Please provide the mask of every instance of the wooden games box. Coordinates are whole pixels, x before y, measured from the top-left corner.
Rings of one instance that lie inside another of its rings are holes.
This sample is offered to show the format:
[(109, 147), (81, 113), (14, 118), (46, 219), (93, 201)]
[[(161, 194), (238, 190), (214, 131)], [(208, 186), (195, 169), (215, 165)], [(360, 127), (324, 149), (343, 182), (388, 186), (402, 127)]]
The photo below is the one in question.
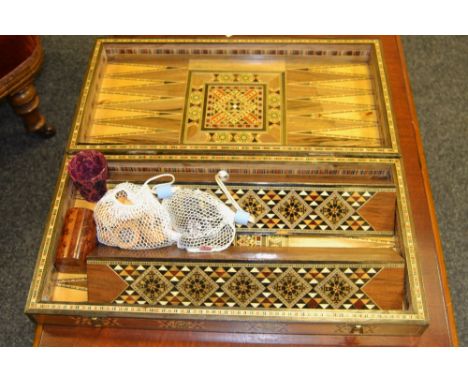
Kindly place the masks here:
[[(453, 333), (434, 340), (433, 330), (442, 330), (432, 321), (429, 307), (443, 287), (427, 286), (424, 275), (428, 266), (418, 233), (411, 191), (414, 168), (408, 165), (407, 142), (392, 90), (401, 91), (397, 80), (389, 78), (388, 67), (394, 65), (390, 58), (397, 45), (388, 38), (202, 38), (98, 39), (90, 63), (26, 307), (26, 313), (44, 327), (44, 344), (66, 325), (74, 337), (87, 338), (91, 330), (104, 337), (151, 330), (147, 338), (165, 333), (190, 333), (197, 345), (223, 332), (225, 343), (236, 343), (238, 335), (268, 335), (286, 343), (306, 342), (368, 344), (451, 343)], [(191, 254), (173, 247), (160, 250), (130, 251), (100, 245), (88, 258), (86, 273), (61, 273), (52, 265), (65, 214), (70, 207), (94, 208), (93, 204), (83, 200), (66, 174), (66, 165), (75, 151), (94, 148), (107, 154), (110, 173), (109, 187), (124, 181), (139, 183), (158, 173), (172, 172), (180, 186), (203, 189), (228, 203), (213, 178), (221, 168), (232, 174), (227, 187), (236, 201), (256, 218), (252, 224), (238, 228), (232, 247), (219, 253)]]

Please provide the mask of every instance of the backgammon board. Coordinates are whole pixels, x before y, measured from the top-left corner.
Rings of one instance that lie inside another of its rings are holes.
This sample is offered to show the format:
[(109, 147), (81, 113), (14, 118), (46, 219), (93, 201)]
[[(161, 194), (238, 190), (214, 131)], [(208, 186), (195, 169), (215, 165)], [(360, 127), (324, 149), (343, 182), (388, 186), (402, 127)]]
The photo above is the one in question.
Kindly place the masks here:
[[(42, 344), (93, 343), (100, 344), (270, 344), (455, 345), (456, 340), (437, 232), (420, 146), (398, 39), (392, 37), (378, 38), (199, 38), (97, 39), (83, 88), (25, 311), (40, 325), (37, 341)], [(84, 200), (74, 188), (65, 168), (74, 151), (98, 149), (106, 154), (110, 171), (109, 188), (123, 181), (139, 183), (158, 173), (174, 173), (178, 185), (206, 191), (232, 207), (213, 179), (221, 168), (232, 174), (227, 188), (238, 204), (255, 217), (247, 227), (238, 227), (233, 246), (219, 253), (191, 254), (173, 247), (159, 250), (129, 251), (101, 245), (88, 257), (86, 273), (59, 273), (53, 263), (66, 212), (70, 207), (94, 208), (94, 204)]]
[(380, 44), (375, 40), (331, 40), (296, 39), (293, 45), (272, 39), (236, 40), (235, 45), (220, 43), (216, 40), (202, 39), (195, 45), (192, 40), (168, 40), (164, 43), (140, 43), (99, 44), (92, 57), (90, 75), (99, 77), (98, 83), (86, 83), (84, 89), (86, 96), (78, 113), (69, 147), (73, 150), (91, 147), (114, 151), (153, 150), (187, 152), (207, 150), (212, 151), (235, 152), (239, 151), (296, 153), (323, 152), (397, 154), (398, 150)]

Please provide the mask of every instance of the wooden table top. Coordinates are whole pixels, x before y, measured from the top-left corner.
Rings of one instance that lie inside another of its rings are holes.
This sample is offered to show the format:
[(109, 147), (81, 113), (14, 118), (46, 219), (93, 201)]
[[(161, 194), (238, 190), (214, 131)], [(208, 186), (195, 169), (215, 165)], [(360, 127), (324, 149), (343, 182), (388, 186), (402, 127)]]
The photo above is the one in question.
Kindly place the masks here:
[(458, 345), (455, 323), (436, 217), (419, 129), (400, 38), (396, 36), (365, 36), (381, 39), (388, 80), (392, 96), (393, 106), (410, 201), (412, 209), (416, 240), (429, 318), (429, 325), (422, 335), (417, 337), (381, 336), (324, 336), (300, 335), (219, 333), (111, 328), (76, 327), (48, 325), (38, 325), (34, 342), (35, 346), (246, 346), (272, 346), (276, 345), (289, 346), (346, 346), (350, 345), (377, 346), (454, 346)]

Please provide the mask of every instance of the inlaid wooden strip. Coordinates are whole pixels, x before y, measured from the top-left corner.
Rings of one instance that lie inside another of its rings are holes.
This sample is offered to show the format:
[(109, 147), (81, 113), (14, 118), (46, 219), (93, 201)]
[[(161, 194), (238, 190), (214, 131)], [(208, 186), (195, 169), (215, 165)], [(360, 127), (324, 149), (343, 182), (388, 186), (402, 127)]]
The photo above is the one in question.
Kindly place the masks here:
[(358, 248), (361, 250), (364, 248), (389, 248), (393, 249), (397, 247), (394, 236), (378, 236), (364, 237), (360, 236), (352, 237), (329, 237), (306, 235), (289, 235), (237, 233), (233, 243), (234, 246), (247, 247), (301, 247), (312, 248), (316, 247), (321, 248)]
[(298, 70), (310, 72), (321, 73), (346, 74), (348, 76), (345, 78), (351, 78), (356, 79), (356, 77), (367, 76), (369, 75), (369, 66), (365, 63), (341, 63), (343, 64), (335, 63), (324, 63), (326, 62), (311, 64), (313, 63), (301, 63), (303, 64), (298, 63), (294, 64), (288, 63), (285, 68), (289, 71)]
[(191, 45), (184, 46), (179, 44), (171, 45), (144, 45), (143, 47), (136, 44), (121, 45), (119, 48), (110, 47), (106, 47), (106, 54), (111, 56), (117, 60), (128, 60), (132, 58), (140, 59), (147, 55), (151, 59), (153, 55), (162, 56), (163, 60), (179, 60), (184, 58), (188, 55), (202, 56), (204, 55), (227, 56), (235, 56), (240, 57), (254, 55), (263, 55), (284, 57), (285, 56), (292, 56), (293, 58), (314, 56), (319, 58), (326, 57), (331, 57), (335, 60), (341, 57), (345, 59), (346, 64), (353, 62), (362, 62), (367, 60), (370, 55), (370, 50), (368, 45), (355, 45), (351, 44), (346, 46), (330, 44), (323, 44), (319, 43), (315, 46), (310, 44), (295, 46), (288, 46), (281, 43), (280, 47), (258, 45), (254, 47), (242, 46), (231, 46), (223, 44), (217, 44), (212, 47), (208, 45), (197, 46)]
[[(254, 216), (255, 222), (246, 227), (238, 226), (237, 231), (242, 233), (249, 232), (269, 233), (280, 231), (286, 234), (300, 233), (317, 234), (340, 234), (344, 233), (357, 234), (381, 233), (394, 234), (395, 208), (395, 192), (386, 190), (369, 188), (365, 189), (355, 189), (348, 187), (340, 189), (290, 185), (275, 185), (241, 184), (228, 186), (232, 196), (242, 208)], [(214, 195), (229, 206), (230, 202), (222, 191), (216, 185), (196, 184), (184, 184), (184, 187), (197, 188), (210, 193)], [(369, 209), (364, 209), (365, 217), (360, 212), (375, 195), (379, 195)]]
[(288, 99), (309, 98), (313, 98), (330, 97), (337, 98), (341, 101), (348, 97), (361, 96), (368, 96), (373, 94), (371, 89), (356, 87), (347, 87), (340, 82), (340, 86), (333, 87), (328, 84), (318, 83), (312, 84), (288, 84), (287, 89)]
[[(151, 96), (180, 96), (184, 94), (185, 87), (185, 83), (170, 82), (170, 81), (166, 83), (162, 82), (155, 83), (153, 82), (149, 82), (145, 85), (131, 80), (126, 80), (125, 86), (118, 86), (106, 87), (104, 90), (108, 92), (112, 92), (116, 93), (132, 95)], [(125, 80), (119, 80), (123, 82)]]
[(348, 73), (337, 73), (321, 71), (313, 71), (305, 69), (306, 70), (288, 70), (287, 73), (288, 82), (293, 83), (320, 81), (343, 81), (362, 80), (366, 80), (370, 78), (367, 74), (363, 75)]
[(347, 112), (366, 111), (372, 111), (375, 105), (369, 104), (343, 103), (337, 102), (323, 102), (316, 100), (291, 99), (287, 103), (288, 116), (293, 115), (297, 115), (310, 116), (315, 114), (313, 113), (323, 113), (327, 114), (336, 112), (337, 113)]
[(135, 102), (143, 102), (147, 101), (165, 99), (163, 96), (151, 95), (142, 96), (140, 95), (133, 95), (116, 93), (111, 91), (104, 91), (102, 90), (97, 97), (97, 105), (100, 107), (104, 107), (107, 105), (132, 103)]
[[(405, 270), (402, 261), (390, 263), (322, 263), (310, 261), (306, 263), (296, 264), (265, 262), (207, 262), (202, 260), (194, 261), (169, 261), (150, 259), (144, 261), (135, 255), (132, 261), (109, 257), (105, 259), (96, 257), (89, 261), (88, 276), (88, 291), (92, 302), (109, 303), (120, 305), (163, 306), (195, 309), (199, 307), (207, 308), (248, 309), (279, 309), (286, 308), (296, 310), (310, 309), (333, 310), (379, 310), (382, 306), (391, 306), (387, 295), (382, 299), (379, 291), (374, 291), (373, 279), (384, 270), (395, 268)], [(95, 289), (103, 289), (112, 290), (112, 295), (119, 289), (121, 284), (117, 287), (116, 276), (126, 285), (118, 296), (99, 294)], [(403, 289), (403, 281), (399, 272), (386, 274), (385, 278), (391, 285), (401, 283)], [(391, 301), (400, 301), (400, 310), (403, 303), (403, 294), (395, 294)], [(109, 268), (114, 273), (110, 277)], [(109, 277), (109, 285), (105, 285)]]
[(404, 265), (404, 260), (398, 251), (393, 248), (380, 248), (376, 246), (334, 247), (286, 247), (270, 246), (242, 247), (231, 246), (220, 252), (206, 252), (196, 253), (188, 252), (175, 246), (146, 250), (127, 250), (103, 245), (99, 245), (93, 253), (88, 258), (88, 264), (108, 264), (112, 261), (126, 261), (130, 263), (148, 264), (154, 261), (172, 261), (184, 263), (202, 261), (210, 263), (219, 261), (232, 264), (241, 262), (252, 263), (262, 262), (307, 264), (307, 262), (345, 264), (375, 264), (380, 263)]
[(48, 300), (56, 302), (65, 302), (80, 303), (88, 301), (87, 290), (87, 278), (86, 274), (76, 273), (62, 273), (54, 272), (49, 287)]
[(120, 110), (123, 112), (130, 111), (153, 112), (151, 111), (183, 112), (184, 98), (180, 97), (172, 97), (170, 98), (157, 99), (155, 98), (147, 99), (143, 99), (135, 101), (130, 100), (126, 102), (121, 101), (115, 102), (106, 101), (99, 105), (99, 109), (109, 109), (113, 112)]
[(141, 141), (141, 137), (134, 134), (137, 129), (143, 135), (144, 135), (147, 142), (157, 141), (168, 144), (175, 143), (178, 139), (172, 135), (169, 135), (167, 129), (159, 129), (159, 131), (148, 127), (122, 126), (109, 123), (105, 125), (96, 125), (101, 129), (101, 134), (93, 134), (88, 137), (89, 142), (99, 143), (103, 143), (111, 139), (117, 144), (123, 144), (126, 142), (136, 143)]
[(113, 82), (116, 79), (141, 80), (149, 80), (172, 81), (180, 81), (185, 82), (187, 75), (187, 68), (169, 67), (168, 69), (167, 66), (165, 70), (149, 70), (134, 72), (127, 72), (116, 74), (114, 74), (111, 78)]
[(126, 121), (128, 119), (143, 118), (146, 116), (155, 114), (150, 110), (129, 110), (125, 108), (120, 108), (116, 107), (112, 108), (108, 107), (104, 108), (99, 106), (94, 113), (94, 123), (99, 124), (102, 122), (111, 121), (117, 121), (122, 120)]
[(77, 277), (73, 278), (65, 278), (57, 280), (55, 284), (58, 287), (72, 289), (76, 290), (87, 291), (87, 278), (85, 277)]
[[(141, 73), (148, 72), (152, 72), (158, 70), (166, 70), (169, 68), (173, 67), (174, 63), (170, 63), (171, 66), (165, 65), (161, 63), (157, 64), (146, 64), (142, 63), (134, 64), (136, 63), (116, 62), (111, 62), (106, 65), (106, 69), (105, 73), (106, 77), (117, 77), (121, 75)], [(176, 66), (182, 68), (183, 62)], [(160, 60), (157, 61), (160, 62)]]

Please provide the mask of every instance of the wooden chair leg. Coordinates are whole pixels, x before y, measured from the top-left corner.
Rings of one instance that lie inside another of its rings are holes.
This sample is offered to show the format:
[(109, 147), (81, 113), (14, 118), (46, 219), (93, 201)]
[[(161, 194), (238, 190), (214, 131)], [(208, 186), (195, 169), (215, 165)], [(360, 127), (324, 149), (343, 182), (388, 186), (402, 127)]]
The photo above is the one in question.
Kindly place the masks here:
[(39, 111), (38, 107), (40, 102), (34, 84), (30, 83), (8, 97), (9, 102), (18, 116), (22, 117), (27, 132), (36, 133), (46, 138), (55, 135), (55, 129), (47, 124), (45, 118)]

